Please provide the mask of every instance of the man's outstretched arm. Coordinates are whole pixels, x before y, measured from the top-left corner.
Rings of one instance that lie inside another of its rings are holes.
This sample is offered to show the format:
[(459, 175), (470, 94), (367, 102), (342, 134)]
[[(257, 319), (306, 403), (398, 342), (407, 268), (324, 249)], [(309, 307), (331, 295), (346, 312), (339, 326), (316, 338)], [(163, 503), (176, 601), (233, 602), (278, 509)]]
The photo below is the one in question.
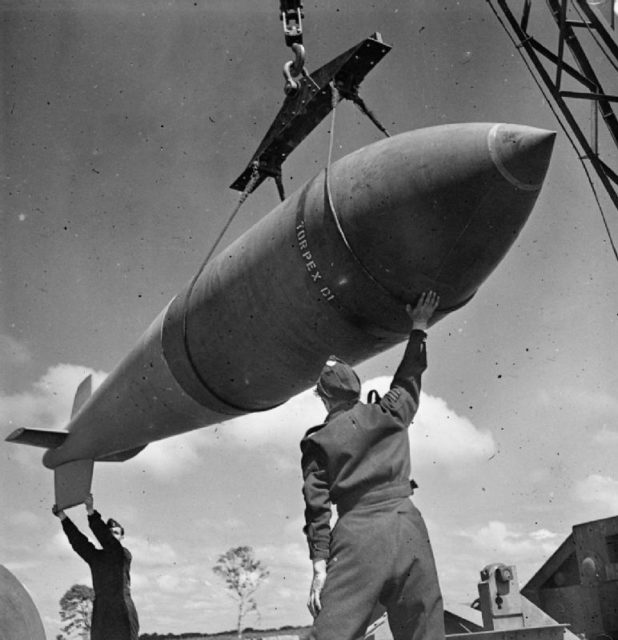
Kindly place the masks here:
[(78, 555), (84, 560), (89, 563), (96, 554), (96, 548), (88, 539), (84, 534), (80, 532), (76, 526), (70, 519), (63, 510), (59, 509), (57, 505), (53, 505), (52, 510), (53, 514), (61, 520), (61, 524), (71, 546)]
[(406, 310), (412, 321), (411, 333), (401, 363), (397, 369), (390, 387), (390, 391), (383, 397), (381, 404), (383, 409), (397, 415), (401, 422), (408, 426), (418, 408), (421, 384), (421, 376), (427, 365), (426, 352), (426, 331), (430, 320), (439, 304), (439, 297), (433, 290), (422, 293), (414, 307), (408, 303)]
[(394, 376), (391, 388), (398, 385), (405, 387), (408, 382), (416, 379), (420, 388), (420, 376), (427, 366), (425, 344), (428, 323), (439, 304), (439, 296), (433, 291), (422, 292), (414, 308), (411, 304), (406, 305), (406, 311), (412, 321), (412, 328), (407, 347), (401, 362)]

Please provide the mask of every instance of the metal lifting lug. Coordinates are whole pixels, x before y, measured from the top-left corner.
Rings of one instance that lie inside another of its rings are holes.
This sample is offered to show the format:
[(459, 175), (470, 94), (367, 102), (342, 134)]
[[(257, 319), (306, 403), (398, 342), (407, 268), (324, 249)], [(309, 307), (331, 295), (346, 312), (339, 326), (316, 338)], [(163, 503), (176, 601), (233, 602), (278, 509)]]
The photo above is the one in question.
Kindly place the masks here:
[[(334, 101), (341, 99), (343, 94), (359, 101), (356, 91), (365, 77), (389, 51), (391, 47), (383, 42), (379, 33), (375, 33), (309, 75), (304, 65), (304, 48), (297, 43), (293, 47), (296, 59), (285, 64), (283, 71), (286, 81), (286, 97), (281, 108), (248, 165), (239, 177), (232, 183), (231, 188), (243, 192), (246, 188), (251, 192), (265, 179), (272, 177), (276, 180), (280, 180), (281, 166), (290, 154), (319, 124), (332, 111)], [(254, 161), (259, 163), (258, 170), (259, 176), (257, 182), (252, 181)], [(338, 87), (337, 91), (332, 90), (331, 83)]]
[(286, 45), (291, 46), (296, 43), (302, 44), (302, 18), (304, 17), (301, 11), (302, 3), (298, 0), (280, 0), (280, 18), (283, 23), (283, 27)]
[(303, 74), (305, 66), (305, 51), (303, 45), (295, 43), (291, 46), (295, 54), (295, 60), (284, 63), (283, 74), (286, 81), (284, 87), (284, 91), (286, 95), (294, 95), (298, 90), (300, 86), (296, 79), (299, 78)]
[(294, 62), (290, 61), (284, 64), (283, 73), (286, 80), (284, 86), (284, 92), (286, 96), (294, 96), (298, 91), (300, 87), (299, 83), (292, 78), (291, 68)]

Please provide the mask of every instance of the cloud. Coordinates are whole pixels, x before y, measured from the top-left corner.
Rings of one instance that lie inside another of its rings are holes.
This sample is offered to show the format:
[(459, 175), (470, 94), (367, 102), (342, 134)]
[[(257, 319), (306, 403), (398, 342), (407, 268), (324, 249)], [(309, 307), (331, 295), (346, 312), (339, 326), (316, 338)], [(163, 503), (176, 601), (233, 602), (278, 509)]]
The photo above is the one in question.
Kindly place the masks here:
[(450, 602), (470, 603), (478, 596), (477, 586), (480, 570), (487, 565), (498, 562), (516, 566), (519, 581), (522, 583), (528, 580), (551, 555), (563, 540), (563, 536), (544, 529), (528, 531), (521, 526), (496, 520), (492, 520), (485, 523), (464, 528), (459, 530), (440, 528), (435, 525), (429, 527), (441, 585), (443, 592)]
[(173, 574), (163, 574), (158, 576), (155, 581), (158, 588), (164, 593), (177, 594), (188, 594), (193, 593), (197, 590), (203, 588), (203, 582), (194, 578), (175, 573)]
[(49, 368), (45, 374), (36, 382), (32, 386), (31, 391), (10, 395), (0, 396), (0, 423), (7, 431), (20, 427), (51, 429), (64, 429), (69, 421), (75, 391), (82, 380), (89, 374), (93, 374), (93, 386), (97, 387), (106, 376), (104, 372), (94, 370), (83, 366), (67, 364), (59, 364)]
[(412, 449), (414, 453), (415, 465), (437, 463), (453, 470), (460, 469), (462, 462), (487, 459), (495, 452), (495, 445), (492, 435), (488, 432), (477, 429), (468, 418), (458, 415), (448, 407), (446, 401), (440, 398), (422, 394), (420, 407), (411, 432)]
[(32, 559), (33, 560), (15, 561), (5, 561), (3, 564), (7, 569), (13, 573), (17, 573), (29, 569), (40, 569), (41, 565), (39, 561)]
[(541, 551), (543, 556), (550, 554), (556, 548), (559, 536), (545, 529), (528, 532), (524, 532), (510, 529), (506, 523), (499, 521), (491, 521), (487, 524), (476, 529), (461, 532), (462, 536), (471, 539), (476, 547), (490, 553), (508, 558), (510, 562), (535, 556)]
[(42, 522), (40, 517), (30, 511), (22, 510), (10, 514), (8, 520), (9, 524), (14, 527), (23, 528), (27, 530), (38, 529)]
[(580, 501), (604, 512), (608, 515), (614, 515), (618, 510), (618, 481), (610, 477), (597, 474), (592, 474), (577, 483), (574, 490), (576, 498)]
[(529, 534), (533, 539), (537, 541), (550, 540), (554, 541), (556, 537), (556, 534), (546, 529), (539, 529), (541, 530), (534, 531)]
[(66, 535), (63, 530), (59, 529), (48, 540), (46, 544), (46, 553), (48, 557), (63, 557), (61, 558), (73, 557), (74, 553), (68, 543)]
[(204, 429), (150, 443), (137, 457), (124, 463), (126, 471), (140, 471), (146, 468), (151, 476), (162, 480), (166, 480), (189, 473), (200, 465), (201, 458), (200, 452), (203, 448), (212, 446), (212, 436)]
[(252, 448), (265, 444), (277, 446), (282, 449), (296, 448), (307, 429), (324, 421), (325, 414), (324, 407), (321, 401), (314, 396), (312, 391), (308, 390), (293, 397), (281, 406), (268, 411), (233, 419), (221, 426), (221, 437), (226, 441)]
[[(178, 616), (169, 612), (175, 612), (188, 616), (192, 620), (196, 630), (202, 626), (230, 627), (235, 617), (237, 605), (229, 595), (224, 581), (214, 575), (212, 571), (212, 560), (207, 548), (202, 547), (190, 549), (185, 546), (180, 554), (175, 554), (175, 560), (171, 563), (169, 558), (159, 566), (143, 564), (139, 552), (132, 566), (132, 593), (145, 628), (144, 630), (159, 631), (164, 627), (173, 630), (178, 623)], [(133, 554), (136, 547), (131, 540), (130, 548)], [(153, 548), (151, 552), (156, 553), (157, 549)]]
[(257, 559), (263, 560), (266, 566), (271, 572), (288, 573), (298, 573), (306, 575), (308, 571), (311, 573), (311, 566), (308, 553), (307, 546), (296, 542), (291, 543), (266, 545), (259, 546), (255, 548), (255, 555)]
[[(255, 450), (262, 446), (267, 447), (272, 464), (279, 472), (296, 470), (298, 463), (298, 444), (307, 429), (324, 420), (324, 406), (309, 390), (292, 398), (281, 406), (269, 411), (251, 414), (216, 425), (152, 443), (132, 461), (127, 462), (125, 470), (141, 472), (145, 467), (156, 477), (163, 480), (189, 473), (201, 464), (202, 458), (200, 454), (205, 448), (246, 448)], [(444, 400), (422, 393), (420, 406), (411, 434), (415, 465), (439, 464), (454, 470), (464, 461), (488, 458), (495, 451), (491, 434), (479, 430), (467, 419), (450, 410)], [(7, 427), (25, 426), (34, 428), (61, 429), (65, 427), (69, 419), (74, 394), (78, 385), (87, 374), (92, 373), (94, 386), (98, 386), (105, 377), (104, 373), (76, 365), (60, 364), (49, 369), (30, 391), (0, 398), (0, 421)], [(366, 381), (363, 397), (368, 389), (374, 388), (384, 394), (392, 380), (386, 376)], [(41, 455), (37, 452), (37, 463)]]
[(170, 544), (163, 542), (158, 542), (145, 538), (131, 536), (126, 543), (130, 548), (135, 562), (143, 566), (150, 567), (170, 566), (177, 563), (178, 559), (177, 553)]
[[(493, 437), (489, 432), (480, 430), (466, 417), (460, 416), (450, 409), (444, 399), (421, 392), (420, 405), (410, 430), (411, 448), (415, 470), (427, 465), (438, 464), (454, 473), (459, 473), (463, 462), (487, 459), (495, 452), (495, 443)], [(388, 377), (379, 377), (367, 382), (364, 386), (368, 389), (377, 389), (380, 394), (386, 393), (392, 379)]]
[[(458, 415), (448, 407), (445, 400), (422, 393), (419, 410), (413, 424), (411, 436), (415, 465), (421, 463), (432, 464), (436, 462), (448, 466), (459, 466), (462, 461), (487, 458), (495, 452), (495, 444), (491, 434), (477, 429), (467, 418)], [(307, 428), (324, 421), (324, 408), (311, 391), (305, 391), (274, 410), (233, 420), (220, 427), (222, 440), (254, 448), (259, 445), (266, 444), (295, 452), (299, 442)], [(363, 386), (363, 398), (369, 389), (375, 389), (382, 394), (388, 390), (391, 381), (391, 377), (378, 377), (368, 380)]]
[(132, 568), (131, 573), (131, 587), (134, 592), (146, 592), (151, 586), (148, 577), (137, 571)]
[[(478, 576), (478, 572), (482, 567), (492, 563), (499, 562), (516, 566), (520, 583), (526, 582), (546, 561), (562, 542), (565, 536), (543, 529), (528, 531), (519, 526), (495, 520), (484, 525), (455, 532), (455, 536), (441, 541), (444, 549), (440, 548), (440, 554), (446, 561), (439, 564), (441, 572), (453, 570), (450, 575), (445, 576), (445, 585), (447, 592), (458, 594), (464, 592), (456, 580), (465, 576)], [(457, 563), (451, 563), (452, 557), (457, 557)], [(461, 542), (462, 538), (468, 541), (464, 546)]]
[(133, 466), (141, 469), (145, 467), (154, 475), (166, 480), (177, 475), (189, 473), (202, 463), (201, 451), (215, 447), (229, 449), (241, 448), (254, 450), (267, 445), (269, 458), (273, 467), (279, 471), (296, 470), (298, 463), (298, 445), (304, 433), (309, 427), (322, 421), (324, 417), (324, 407), (308, 390), (298, 395), (281, 406), (268, 411), (235, 418), (220, 424), (152, 443), (136, 458)]
[[(311, 391), (307, 390), (291, 398), (288, 402), (274, 409), (229, 420), (224, 423), (152, 443), (132, 461), (124, 463), (138, 469), (148, 468), (155, 478), (167, 479), (192, 472), (203, 460), (202, 451), (213, 447), (231, 449), (241, 448), (253, 450), (266, 446), (273, 467), (279, 472), (297, 470), (299, 442), (308, 428), (323, 421), (325, 416), (324, 407)], [(470, 420), (453, 412), (443, 399), (421, 393), (420, 408), (411, 430), (411, 443), (415, 468), (438, 464), (456, 474), (461, 474), (464, 462), (487, 459), (495, 452), (495, 445), (492, 435), (475, 427)], [(391, 377), (379, 377), (367, 381), (363, 386), (363, 398), (369, 389), (376, 389), (382, 394), (388, 390)]]

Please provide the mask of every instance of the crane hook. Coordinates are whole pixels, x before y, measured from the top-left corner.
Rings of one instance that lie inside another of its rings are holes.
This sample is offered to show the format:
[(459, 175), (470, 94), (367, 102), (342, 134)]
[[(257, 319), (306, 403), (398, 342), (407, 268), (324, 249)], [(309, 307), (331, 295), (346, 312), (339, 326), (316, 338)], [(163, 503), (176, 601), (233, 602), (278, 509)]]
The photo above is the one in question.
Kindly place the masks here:
[(297, 43), (293, 43), (291, 47), (295, 55), (295, 59), (284, 64), (283, 70), (283, 74), (286, 81), (284, 87), (284, 91), (286, 95), (291, 96), (295, 94), (301, 86), (297, 80), (305, 71), (305, 50), (302, 44)]

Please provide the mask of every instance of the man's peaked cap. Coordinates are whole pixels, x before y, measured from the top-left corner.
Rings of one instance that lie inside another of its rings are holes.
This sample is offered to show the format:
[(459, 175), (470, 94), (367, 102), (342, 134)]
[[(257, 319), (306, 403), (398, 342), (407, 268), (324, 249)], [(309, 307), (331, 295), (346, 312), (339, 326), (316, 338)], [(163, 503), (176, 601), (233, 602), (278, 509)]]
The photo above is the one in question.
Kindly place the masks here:
[(317, 381), (316, 390), (321, 397), (330, 399), (355, 401), (359, 398), (361, 387), (360, 381), (354, 369), (346, 363), (335, 356), (331, 355), (326, 362)]

